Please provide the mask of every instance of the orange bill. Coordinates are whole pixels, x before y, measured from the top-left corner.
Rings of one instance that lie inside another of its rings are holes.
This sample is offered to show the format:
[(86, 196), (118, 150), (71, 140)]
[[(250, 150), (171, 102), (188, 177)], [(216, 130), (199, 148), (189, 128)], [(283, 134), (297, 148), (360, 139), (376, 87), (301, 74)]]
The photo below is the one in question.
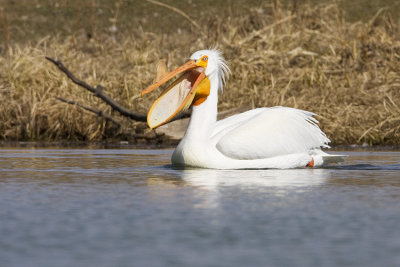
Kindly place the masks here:
[[(162, 76), (159, 80), (142, 91), (142, 95), (149, 93), (176, 76), (176, 75), (181, 74), (175, 81), (171, 83), (155, 101), (152, 105), (148, 113), (147, 120), (149, 127), (153, 129), (166, 123), (173, 119), (179, 113), (188, 109), (195, 99), (197, 89), (201, 87), (201, 98), (204, 99), (207, 97), (204, 93), (204, 88), (208, 88), (209, 92), (209, 82), (204, 73), (204, 68), (198, 67), (194, 61), (190, 60), (182, 66), (171, 72)], [(200, 99), (194, 103), (201, 101)]]
[(196, 61), (190, 60), (184, 64), (173, 71), (169, 73), (162, 76), (160, 80), (149, 86), (141, 92), (141, 96), (142, 96), (149, 93), (163, 84), (177, 75), (181, 73), (190, 69), (196, 68), (197, 66), (195, 62)]

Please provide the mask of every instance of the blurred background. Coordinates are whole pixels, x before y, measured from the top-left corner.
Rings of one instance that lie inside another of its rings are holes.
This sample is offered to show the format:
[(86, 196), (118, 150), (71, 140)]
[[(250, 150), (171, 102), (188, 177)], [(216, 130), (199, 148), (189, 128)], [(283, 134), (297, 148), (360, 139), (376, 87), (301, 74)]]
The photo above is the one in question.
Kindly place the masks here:
[[(90, 0), (86, 1), (72, 0), (3, 0), (2, 5), (9, 24), (10, 43), (16, 43), (32, 41), (36, 41), (48, 35), (56, 35), (65, 36), (84, 32), (89, 37), (102, 33), (118, 33), (126, 35), (132, 34), (132, 29), (141, 28), (145, 31), (149, 31), (159, 34), (167, 34), (179, 31), (191, 31), (191, 25), (181, 16), (171, 10), (143, 0), (121, 0), (117, 1), (105, 0)], [(199, 24), (210, 23), (214, 16), (243, 15), (254, 9), (262, 9), (276, 3), (276, 1), (246, 0), (229, 1), (223, 0), (203, 0), (199, 1), (189, 0), (184, 1), (165, 0), (161, 2), (177, 8), (183, 11)], [(390, 11), (395, 20), (399, 19), (400, 5), (397, 0), (356, 0), (352, 1), (336, 0), (279, 0), (280, 5), (293, 9), (305, 4), (312, 6), (336, 3), (343, 13), (347, 21), (354, 22), (360, 20), (365, 22), (373, 16), (379, 9), (384, 8)]]
[[(0, 101), (4, 103), (0, 109), (0, 140), (5, 142), (19, 140), (42, 141), (125, 141), (135, 144), (170, 145), (171, 138), (156, 132), (150, 132), (146, 125), (120, 116), (87, 91), (74, 85), (44, 57), (49, 56), (60, 60), (78, 77), (94, 86), (101, 84), (110, 96), (130, 110), (144, 114), (157, 93), (147, 98), (139, 98), (138, 93), (154, 80), (157, 61), (166, 59), (168, 70), (184, 62), (194, 51), (214, 46), (222, 51), (232, 71), (232, 75), (220, 100), (219, 108), (225, 116), (256, 107), (280, 105), (304, 109), (317, 113), (321, 126), (335, 145), (399, 145), (400, 139), (400, 2), (395, 0), (357, 0), (349, 1), (279, 0), (263, 1), (249, 0), (227, 1), (217, 0), (187, 1), (90, 0), (86, 1), (70, 0), (3, 0), (0, 4)], [(86, 110), (82, 106), (93, 109), (114, 118), (110, 120)], [(56, 96), (75, 103), (63, 103)]]

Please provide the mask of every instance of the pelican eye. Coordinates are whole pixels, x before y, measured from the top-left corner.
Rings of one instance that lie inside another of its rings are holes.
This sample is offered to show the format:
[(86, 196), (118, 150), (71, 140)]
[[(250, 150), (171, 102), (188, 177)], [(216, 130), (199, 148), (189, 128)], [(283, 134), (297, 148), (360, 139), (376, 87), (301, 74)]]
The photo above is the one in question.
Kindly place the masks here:
[(208, 57), (204, 56), (206, 57), (202, 57), (204, 58), (201, 60), (206, 61), (208, 60)]

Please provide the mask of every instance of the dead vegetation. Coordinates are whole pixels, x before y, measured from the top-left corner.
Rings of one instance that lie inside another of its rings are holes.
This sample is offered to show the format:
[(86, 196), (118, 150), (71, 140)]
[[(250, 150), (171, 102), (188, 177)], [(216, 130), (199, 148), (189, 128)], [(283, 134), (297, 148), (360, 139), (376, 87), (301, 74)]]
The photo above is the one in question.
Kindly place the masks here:
[[(154, 80), (158, 59), (166, 59), (169, 70), (183, 63), (192, 52), (216, 45), (222, 51), (229, 64), (233, 74), (228, 81), (219, 105), (221, 111), (239, 107), (249, 108), (280, 105), (309, 110), (318, 114), (321, 127), (335, 144), (367, 143), (371, 145), (390, 144), (400, 144), (400, 24), (395, 22), (387, 10), (382, 10), (367, 22), (348, 23), (336, 5), (302, 6), (282, 8), (265, 4), (240, 15), (229, 13), (225, 15), (209, 14), (209, 19), (200, 22), (201, 31), (194, 27), (167, 34), (155, 34), (136, 27), (128, 33), (100, 33), (90, 38), (83, 32), (64, 37), (56, 36), (47, 37), (34, 44), (8, 44), (0, 56), (0, 100), (0, 140), (102, 140), (106, 139), (135, 140), (149, 139), (148, 127), (142, 122), (137, 122), (121, 117), (95, 96), (75, 85), (45, 59), (46, 55), (60, 60), (81, 79), (92, 85), (102, 84), (105, 92), (123, 106), (138, 113), (145, 114), (153, 98), (139, 98), (139, 92)], [(108, 116), (99, 116), (81, 106), (98, 111)], [(60, 101), (57, 96), (80, 105), (73, 105)]]

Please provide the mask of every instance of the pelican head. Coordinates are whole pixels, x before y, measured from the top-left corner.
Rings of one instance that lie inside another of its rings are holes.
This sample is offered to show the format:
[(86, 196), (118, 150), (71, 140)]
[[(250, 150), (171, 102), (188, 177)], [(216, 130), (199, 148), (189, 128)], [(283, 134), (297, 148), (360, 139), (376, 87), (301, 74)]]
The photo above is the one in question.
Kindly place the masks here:
[(205, 69), (204, 73), (206, 77), (215, 77), (218, 81), (218, 89), (222, 90), (225, 84), (227, 76), (230, 74), (230, 70), (226, 63), (225, 59), (222, 57), (221, 52), (215, 49), (208, 50), (201, 50), (196, 52), (191, 55), (190, 60), (198, 61), (206, 56), (208, 63)]
[[(175, 117), (178, 113), (187, 109), (192, 105), (198, 106), (205, 102), (210, 94), (211, 90), (216, 90), (221, 89), (225, 83), (226, 78), (230, 71), (225, 61), (218, 50), (213, 49), (211, 50), (201, 50), (193, 53), (187, 62), (173, 71), (164, 75), (153, 84), (142, 91), (141, 95), (149, 93), (163, 84), (180, 74), (180, 76), (167, 87), (160, 96), (152, 105), (148, 113), (147, 120), (149, 127), (153, 129), (166, 123)], [(217, 80), (217, 89), (211, 86), (210, 80)]]

